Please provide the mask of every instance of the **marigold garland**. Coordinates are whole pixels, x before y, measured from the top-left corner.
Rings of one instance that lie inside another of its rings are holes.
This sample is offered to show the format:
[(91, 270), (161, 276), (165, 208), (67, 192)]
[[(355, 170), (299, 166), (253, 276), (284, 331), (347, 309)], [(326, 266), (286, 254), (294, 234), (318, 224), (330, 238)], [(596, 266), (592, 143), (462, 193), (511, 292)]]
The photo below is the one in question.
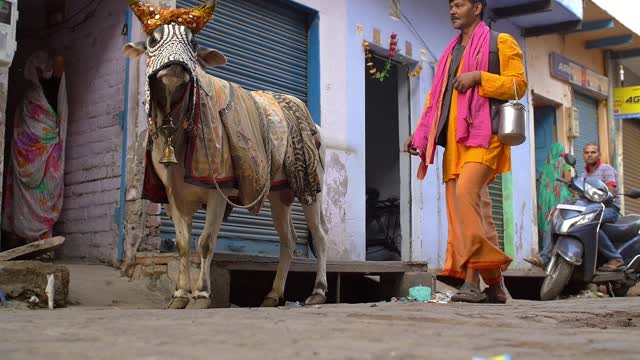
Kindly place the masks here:
[(419, 64), (417, 68), (413, 71), (409, 73), (409, 75), (411, 78), (415, 78), (419, 76), (423, 70), (423, 65), (421, 64)]
[(392, 60), (396, 54), (399, 50), (397, 46), (398, 42), (397, 38), (397, 34), (393, 33), (390, 36), (390, 41), (388, 57), (385, 63), (384, 67), (382, 71), (378, 71), (373, 62), (373, 56), (371, 53), (371, 49), (370, 44), (367, 40), (363, 41), (363, 46), (365, 50), (365, 58), (367, 61), (368, 71), (373, 79), (378, 79), (381, 83), (389, 76), (389, 72), (391, 69), (392, 64)]

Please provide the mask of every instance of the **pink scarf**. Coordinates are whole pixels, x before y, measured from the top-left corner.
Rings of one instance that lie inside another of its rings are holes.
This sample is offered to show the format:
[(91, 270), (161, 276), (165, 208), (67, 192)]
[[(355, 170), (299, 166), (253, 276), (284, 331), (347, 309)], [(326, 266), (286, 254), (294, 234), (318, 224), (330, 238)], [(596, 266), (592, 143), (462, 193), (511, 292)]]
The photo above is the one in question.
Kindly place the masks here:
[[(442, 55), (436, 71), (430, 94), (429, 104), (422, 116), (419, 124), (414, 134), (413, 145), (420, 152), (421, 162), (418, 178), (423, 179), (426, 174), (427, 164), (432, 164), (435, 153), (435, 139), (440, 119), (442, 95), (446, 85), (448, 70), (453, 49), (460, 41), (462, 35), (458, 35), (450, 43)], [(488, 148), (492, 132), (489, 99), (479, 95), (479, 87), (476, 86), (464, 93), (458, 93), (456, 137), (457, 142), (466, 146)], [(480, 22), (474, 30), (463, 56), (461, 74), (474, 71), (489, 71), (490, 29), (484, 22)]]

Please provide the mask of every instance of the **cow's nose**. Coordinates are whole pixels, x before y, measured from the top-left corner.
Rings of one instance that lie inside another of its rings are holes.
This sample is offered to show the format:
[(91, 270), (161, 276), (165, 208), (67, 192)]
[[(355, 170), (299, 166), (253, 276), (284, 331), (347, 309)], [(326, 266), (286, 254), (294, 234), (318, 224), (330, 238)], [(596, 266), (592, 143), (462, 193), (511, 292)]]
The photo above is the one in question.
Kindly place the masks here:
[(171, 65), (167, 67), (158, 72), (157, 77), (157, 78), (161, 80), (166, 77), (178, 77), (181, 72), (182, 68), (178, 65)]
[(173, 64), (158, 72), (157, 77), (160, 80), (166, 85), (176, 86), (189, 81), (189, 76), (182, 66)]

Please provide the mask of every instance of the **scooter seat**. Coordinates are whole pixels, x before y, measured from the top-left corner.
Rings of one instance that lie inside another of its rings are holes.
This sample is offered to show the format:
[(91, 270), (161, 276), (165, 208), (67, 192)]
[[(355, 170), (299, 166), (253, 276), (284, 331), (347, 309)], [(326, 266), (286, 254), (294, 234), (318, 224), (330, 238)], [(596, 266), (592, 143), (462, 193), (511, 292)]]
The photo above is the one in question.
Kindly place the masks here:
[(632, 214), (631, 215), (627, 215), (619, 218), (616, 222), (616, 224), (623, 224), (640, 223), (640, 215)]
[(634, 222), (632, 223), (627, 223), (603, 224), (601, 228), (610, 239), (613, 242), (623, 242), (631, 239), (636, 236), (640, 233), (640, 222)]

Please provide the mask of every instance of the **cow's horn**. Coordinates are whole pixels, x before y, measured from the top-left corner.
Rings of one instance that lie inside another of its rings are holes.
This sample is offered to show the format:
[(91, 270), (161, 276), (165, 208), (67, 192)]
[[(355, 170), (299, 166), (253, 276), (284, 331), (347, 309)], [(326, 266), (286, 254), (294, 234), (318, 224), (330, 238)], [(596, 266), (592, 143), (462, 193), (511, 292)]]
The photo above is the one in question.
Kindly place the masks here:
[(133, 12), (146, 29), (144, 30), (149, 30), (146, 28), (157, 22), (155, 16), (162, 11), (169, 10), (159, 6), (154, 6), (146, 3), (146, 2), (138, 0), (128, 0), (129, 5)]
[(205, 6), (208, 9), (212, 9), (210, 10), (212, 13), (215, 12), (216, 7), (217, 3), (217, 0), (208, 0), (208, 1)]

